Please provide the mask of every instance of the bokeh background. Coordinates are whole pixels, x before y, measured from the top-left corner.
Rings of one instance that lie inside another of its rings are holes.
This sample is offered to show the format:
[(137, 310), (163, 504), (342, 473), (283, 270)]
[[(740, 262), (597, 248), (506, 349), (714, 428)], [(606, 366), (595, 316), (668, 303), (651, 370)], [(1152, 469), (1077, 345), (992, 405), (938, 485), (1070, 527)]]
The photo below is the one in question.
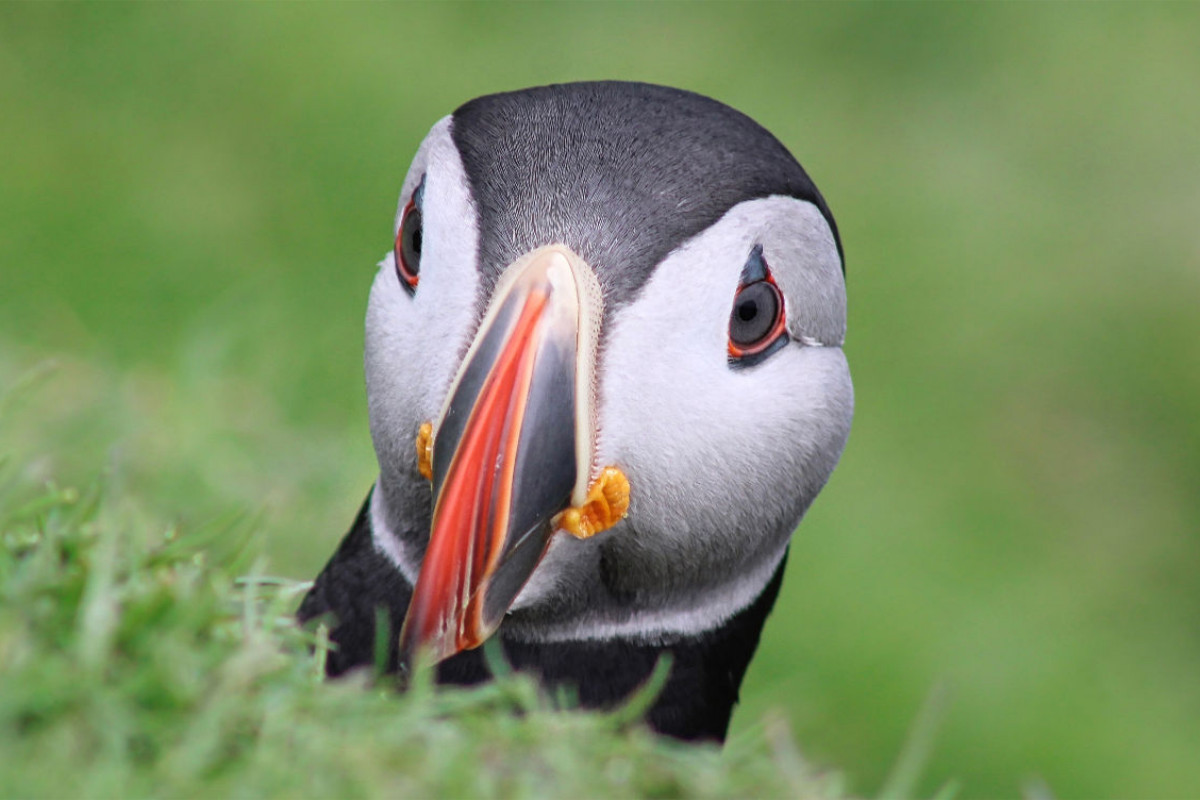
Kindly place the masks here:
[(704, 92), (747, 112), (775, 133), (807, 167), (831, 204), (844, 236), (851, 307), (848, 349), (859, 400), (854, 430), (840, 468), (796, 535), (783, 593), (747, 682), (735, 729), (757, 725), (772, 709), (787, 716), (806, 755), (846, 773), (857, 791), (876, 791), (927, 697), (946, 697), (923, 787), (958, 779), (962, 797), (1010, 796), (1042, 782), (1060, 797), (1183, 796), (1200, 788), (1200, 12), (1196, 4), (710, 5), (0, 5), (0, 392), (21, 380), (37, 384), (5, 419), (3, 446), (34, 457), (31, 468), (65, 482), (104, 478), (183, 530), (236, 508), (259, 512), (270, 571), (303, 578), (315, 574), (348, 524), (374, 476), (361, 371), (361, 323), (374, 264), (389, 248), (395, 199), (409, 159), (429, 126), (471, 96), (530, 85), (590, 78), (642, 79)]

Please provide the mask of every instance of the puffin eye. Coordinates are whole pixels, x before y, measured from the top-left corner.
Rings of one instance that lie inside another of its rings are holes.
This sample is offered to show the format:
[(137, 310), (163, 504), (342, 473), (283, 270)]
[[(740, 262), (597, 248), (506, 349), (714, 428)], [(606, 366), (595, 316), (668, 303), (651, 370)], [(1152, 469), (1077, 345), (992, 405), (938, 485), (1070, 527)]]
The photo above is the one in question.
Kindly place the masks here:
[(419, 281), (422, 244), (422, 212), (415, 199), (409, 202), (404, 210), (401, 224), (394, 246), (394, 253), (396, 269), (402, 285), (410, 294), (414, 292)]
[(761, 246), (756, 246), (743, 272), (742, 282), (738, 289), (730, 316), (728, 352), (730, 365), (734, 367), (745, 367), (758, 363), (787, 342), (786, 319), (783, 295), (774, 281), (763, 259)]
[(744, 350), (753, 348), (763, 343), (775, 329), (780, 318), (781, 305), (778, 289), (766, 281), (758, 281), (740, 289), (736, 296), (733, 312), (730, 319), (730, 340), (733, 345)]

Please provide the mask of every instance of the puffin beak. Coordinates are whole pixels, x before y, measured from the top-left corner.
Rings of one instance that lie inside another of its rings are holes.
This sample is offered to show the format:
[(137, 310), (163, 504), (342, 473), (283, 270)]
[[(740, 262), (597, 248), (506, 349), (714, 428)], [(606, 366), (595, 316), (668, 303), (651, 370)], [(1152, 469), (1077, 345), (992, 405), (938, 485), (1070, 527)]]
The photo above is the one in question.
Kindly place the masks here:
[(507, 268), (499, 281), (479, 329), (459, 369), (433, 433), (432, 464), (433, 511), (430, 538), (400, 636), (401, 662), (410, 663), (418, 651), (436, 661), (481, 644), (493, 633), (542, 558), (554, 532), (554, 516), (586, 499), (594, 452), (593, 392), (596, 340), (601, 314), (599, 285), (590, 267), (565, 245), (552, 245), (530, 252)]

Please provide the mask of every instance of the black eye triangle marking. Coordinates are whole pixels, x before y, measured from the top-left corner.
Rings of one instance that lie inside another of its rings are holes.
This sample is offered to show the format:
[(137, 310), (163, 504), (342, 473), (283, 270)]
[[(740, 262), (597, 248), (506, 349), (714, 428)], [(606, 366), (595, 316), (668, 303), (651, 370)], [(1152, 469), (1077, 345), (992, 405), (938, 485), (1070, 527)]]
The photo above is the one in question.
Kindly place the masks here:
[(763, 256), (763, 248), (762, 244), (756, 244), (751, 251), (740, 277), (739, 286), (745, 286), (754, 282), (764, 280), (769, 277), (769, 270)]
[(423, 201), (426, 185), (427, 174), (423, 174), (419, 183), (412, 196), (412, 201), (418, 209), (423, 207)]

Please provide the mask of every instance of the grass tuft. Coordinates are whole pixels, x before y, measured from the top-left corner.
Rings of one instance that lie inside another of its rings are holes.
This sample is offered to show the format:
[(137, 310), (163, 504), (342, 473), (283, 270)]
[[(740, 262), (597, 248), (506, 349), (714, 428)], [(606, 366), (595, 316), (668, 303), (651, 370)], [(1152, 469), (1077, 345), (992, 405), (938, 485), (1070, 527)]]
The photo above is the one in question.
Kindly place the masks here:
[(544, 697), (529, 679), (508, 672), (492, 685), (470, 690), (439, 689), (419, 679), (402, 695), (365, 672), (347, 680), (324, 682), (320, 670), (328, 643), (324, 630), (301, 631), (291, 613), (308, 584), (261, 575), (257, 518), (237, 514), (185, 531), (154, 517), (102, 480), (81, 491), (33, 480), (15, 458), (0, 460), (0, 699), (0, 784), (8, 797), (225, 796), (342, 796), (665, 797), (778, 796), (823, 798), (842, 796), (838, 777), (815, 774), (799, 755), (782, 720), (733, 740), (724, 752), (661, 740), (635, 721), (663, 676), (626, 708), (607, 714), (554, 711), (569, 699)]

